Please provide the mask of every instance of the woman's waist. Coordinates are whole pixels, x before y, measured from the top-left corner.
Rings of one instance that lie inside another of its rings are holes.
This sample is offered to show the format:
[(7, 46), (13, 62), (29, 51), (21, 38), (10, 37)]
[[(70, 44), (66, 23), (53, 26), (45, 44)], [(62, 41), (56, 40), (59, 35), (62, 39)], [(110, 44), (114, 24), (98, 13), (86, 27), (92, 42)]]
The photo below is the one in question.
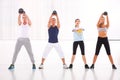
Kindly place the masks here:
[(100, 37), (107, 37), (107, 33), (105, 32), (99, 32), (98, 35)]

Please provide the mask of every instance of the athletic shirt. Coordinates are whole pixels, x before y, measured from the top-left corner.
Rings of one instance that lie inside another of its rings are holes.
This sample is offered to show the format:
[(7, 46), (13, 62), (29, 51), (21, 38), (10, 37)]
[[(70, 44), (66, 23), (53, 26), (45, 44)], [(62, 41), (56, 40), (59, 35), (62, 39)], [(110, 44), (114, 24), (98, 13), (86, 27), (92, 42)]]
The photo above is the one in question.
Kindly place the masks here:
[(58, 42), (58, 38), (59, 28), (58, 30), (57, 26), (53, 27), (51, 26), (48, 30), (49, 37), (49, 41), (47, 42), (53, 43), (57, 43)]
[(24, 25), (23, 24), (19, 26), (18, 29), (18, 38), (29, 38), (29, 34), (30, 28), (28, 24)]
[[(80, 31), (75, 31), (74, 33), (73, 31), (73, 35), (74, 41), (83, 41), (83, 31), (78, 32)], [(77, 30), (82, 29), (77, 27), (74, 29), (72, 30)]]

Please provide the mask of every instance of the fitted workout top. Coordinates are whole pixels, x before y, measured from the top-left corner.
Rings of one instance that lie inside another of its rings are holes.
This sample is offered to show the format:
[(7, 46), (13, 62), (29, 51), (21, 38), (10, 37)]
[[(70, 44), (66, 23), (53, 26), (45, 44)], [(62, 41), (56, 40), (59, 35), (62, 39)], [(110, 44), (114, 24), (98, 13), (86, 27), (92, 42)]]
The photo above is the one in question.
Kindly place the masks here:
[(98, 28), (99, 33), (100, 32), (105, 31), (103, 32), (107, 32), (107, 28)]
[(53, 27), (51, 26), (48, 30), (49, 38), (48, 42), (53, 43), (57, 43), (58, 42), (58, 38), (59, 28), (58, 30), (57, 26)]

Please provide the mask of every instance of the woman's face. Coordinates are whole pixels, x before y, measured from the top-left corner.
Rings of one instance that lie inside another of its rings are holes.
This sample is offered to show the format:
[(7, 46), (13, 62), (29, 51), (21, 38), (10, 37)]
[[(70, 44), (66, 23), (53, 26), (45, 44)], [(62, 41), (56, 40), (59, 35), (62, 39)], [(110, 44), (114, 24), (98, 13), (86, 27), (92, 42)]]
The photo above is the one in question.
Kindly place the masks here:
[(105, 20), (105, 18), (103, 16), (100, 20), (99, 24), (104, 24)]
[(79, 26), (80, 22), (80, 20), (76, 20), (75, 23), (76, 26)]
[(56, 19), (54, 18), (51, 19), (51, 24), (54, 25), (56, 24)]

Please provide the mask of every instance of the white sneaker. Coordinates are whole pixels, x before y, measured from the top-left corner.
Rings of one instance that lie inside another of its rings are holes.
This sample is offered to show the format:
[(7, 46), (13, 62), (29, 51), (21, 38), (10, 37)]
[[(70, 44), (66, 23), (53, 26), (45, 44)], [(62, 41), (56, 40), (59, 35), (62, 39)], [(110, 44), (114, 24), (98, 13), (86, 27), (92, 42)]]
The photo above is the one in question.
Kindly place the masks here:
[(67, 65), (65, 63), (63, 66), (64, 69), (68, 69)]
[(39, 69), (43, 69), (43, 65), (42, 63), (39, 67)]

